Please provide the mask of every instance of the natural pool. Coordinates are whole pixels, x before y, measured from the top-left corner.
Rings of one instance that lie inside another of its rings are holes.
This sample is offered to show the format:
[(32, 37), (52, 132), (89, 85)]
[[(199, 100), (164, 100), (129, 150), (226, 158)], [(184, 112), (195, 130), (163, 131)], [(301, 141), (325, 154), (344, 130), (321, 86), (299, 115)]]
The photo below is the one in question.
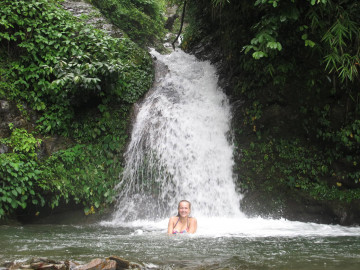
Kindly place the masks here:
[(105, 222), (88, 225), (44, 225), (0, 226), (0, 262), (16, 260), (24, 260), (34, 257), (46, 257), (50, 259), (63, 260), (67, 259), (83, 262), (87, 262), (94, 258), (115, 255), (142, 265), (146, 269), (299, 269), (329, 269), (354, 270), (359, 268), (360, 262), (360, 227), (346, 227), (334, 225), (326, 225), (278, 220), (238, 218), (199, 218), (199, 229), (195, 235), (186, 235), (168, 236), (166, 232), (167, 220), (153, 221), (142, 220), (122, 224), (110, 222)]
[[(126, 165), (121, 181), (118, 205), (111, 220), (89, 225), (62, 225), (58, 224), (13, 226), (0, 226), (0, 262), (28, 259), (39, 256), (57, 260), (73, 260), (85, 263), (94, 258), (115, 255), (139, 264), (146, 269), (243, 269), (250, 270), (277, 269), (313, 270), (317, 269), (336, 270), (358, 270), (360, 263), (360, 227), (349, 227), (257, 218), (246, 218), (239, 210), (241, 196), (236, 191), (233, 175), (233, 146), (228, 138), (230, 128), (231, 110), (228, 100), (217, 84), (216, 69), (207, 62), (201, 62), (179, 50), (167, 56), (152, 52), (158, 67), (156, 84), (139, 108), (126, 155)], [(168, 218), (153, 221), (153, 217), (167, 217), (176, 214), (177, 204), (182, 198), (192, 202), (192, 213), (198, 220), (198, 232), (194, 235), (182, 235), (170, 236), (166, 235)]]

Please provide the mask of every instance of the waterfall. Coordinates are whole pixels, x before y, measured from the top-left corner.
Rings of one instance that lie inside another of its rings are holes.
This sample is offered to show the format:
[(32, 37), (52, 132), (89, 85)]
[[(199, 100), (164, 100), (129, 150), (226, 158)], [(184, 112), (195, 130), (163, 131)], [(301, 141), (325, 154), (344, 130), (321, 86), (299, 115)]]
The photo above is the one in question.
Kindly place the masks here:
[(150, 219), (154, 220), (176, 214), (178, 202), (183, 199), (189, 200), (192, 204), (192, 214), (198, 216), (233, 217), (242, 215), (239, 209), (240, 196), (236, 191), (233, 175), (233, 145), (229, 138), (231, 113), (228, 99), (217, 84), (217, 77), (215, 68), (208, 62), (199, 61), (193, 56), (178, 50), (168, 55), (162, 55), (153, 50), (151, 53), (156, 60), (158, 67), (165, 67), (166, 73), (157, 78), (154, 87), (140, 105), (132, 131), (131, 138), (125, 157), (126, 161), (124, 170), (119, 185), (119, 196), (114, 220), (123, 221), (139, 219)]

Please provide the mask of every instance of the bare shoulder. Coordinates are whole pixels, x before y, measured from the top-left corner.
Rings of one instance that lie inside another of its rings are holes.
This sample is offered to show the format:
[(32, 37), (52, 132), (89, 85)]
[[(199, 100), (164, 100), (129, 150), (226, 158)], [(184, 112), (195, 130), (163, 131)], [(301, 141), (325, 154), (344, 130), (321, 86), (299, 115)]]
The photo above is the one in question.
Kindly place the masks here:
[(197, 220), (195, 217), (194, 217), (189, 217), (190, 222), (195, 222), (196, 224)]
[(191, 233), (195, 233), (197, 230), (197, 219), (193, 217), (190, 217), (189, 220), (189, 228), (188, 232)]
[(174, 216), (170, 217), (170, 220), (168, 221), (173, 222), (179, 217)]

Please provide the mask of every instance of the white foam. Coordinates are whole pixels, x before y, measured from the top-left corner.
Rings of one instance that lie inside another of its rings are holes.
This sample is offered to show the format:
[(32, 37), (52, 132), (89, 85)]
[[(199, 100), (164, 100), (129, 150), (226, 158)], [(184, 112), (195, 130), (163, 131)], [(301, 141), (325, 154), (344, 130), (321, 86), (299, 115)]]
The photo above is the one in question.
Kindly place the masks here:
[[(307, 237), (318, 236), (322, 237), (343, 236), (360, 236), (360, 227), (347, 227), (338, 225), (316, 224), (318, 223), (291, 221), (284, 219), (266, 219), (258, 217), (256, 218), (232, 217), (208, 217), (200, 216), (197, 217), (198, 227), (195, 237), (254, 237)], [(147, 220), (135, 220), (130, 222), (106, 221), (101, 222), (101, 226), (120, 227), (132, 227), (142, 231), (142, 233), (151, 233), (156, 232), (162, 234), (166, 234), (167, 230), (168, 218), (155, 221)]]
[(191, 201), (193, 214), (224, 216), (242, 215), (239, 209), (240, 195), (236, 193), (232, 170), (234, 164), (233, 157), (233, 145), (228, 139), (231, 117), (229, 104), (226, 96), (217, 85), (217, 77), (215, 69), (210, 63), (197, 61), (195, 57), (178, 50), (169, 55), (161, 55), (154, 51), (152, 53), (157, 59), (168, 67), (169, 73), (163, 78), (157, 78), (158, 86), (141, 106), (134, 124), (130, 142), (126, 155), (126, 165), (119, 188), (121, 189), (119, 197), (118, 210), (114, 217), (115, 220), (131, 220), (141, 218), (159, 218), (176, 214), (177, 204), (180, 200), (185, 199)]

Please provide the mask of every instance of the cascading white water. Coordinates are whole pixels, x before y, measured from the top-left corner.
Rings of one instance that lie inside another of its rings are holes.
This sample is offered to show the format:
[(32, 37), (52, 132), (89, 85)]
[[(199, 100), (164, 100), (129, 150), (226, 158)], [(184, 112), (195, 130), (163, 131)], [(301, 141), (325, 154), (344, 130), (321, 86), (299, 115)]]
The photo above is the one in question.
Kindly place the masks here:
[(217, 84), (216, 70), (207, 62), (196, 61), (196, 58), (179, 50), (168, 55), (161, 55), (153, 50), (151, 54), (157, 58), (157, 66), (163, 67), (161, 76), (157, 76), (155, 85), (139, 108), (126, 155), (126, 165), (119, 186), (120, 193), (117, 208), (112, 220), (100, 222), (102, 226), (129, 227), (136, 230), (132, 235), (146, 233), (166, 232), (169, 216), (176, 214), (178, 201), (186, 199), (192, 202), (192, 213), (198, 220), (198, 230), (194, 237), (237, 237), (290, 237), (317, 236), (321, 237), (336, 236), (359, 236), (360, 228), (299, 222), (280, 219), (247, 218), (240, 212), (240, 196), (236, 191), (232, 171), (233, 163), (233, 146), (229, 139), (230, 106), (226, 97)]
[(158, 80), (156, 85), (149, 95), (141, 105), (134, 124), (130, 143), (126, 155), (126, 165), (121, 179), (118, 207), (113, 220), (153, 219), (165, 217), (176, 213), (177, 204), (182, 198), (191, 201), (194, 214), (202, 216), (242, 216), (239, 209), (240, 197), (236, 192), (232, 174), (233, 160), (233, 146), (229, 140), (230, 107), (226, 96), (217, 85), (217, 77), (215, 69), (209, 62), (196, 61), (195, 57), (178, 50), (169, 55), (161, 55), (154, 51), (150, 52), (157, 60), (167, 66), (168, 70), (167, 74)]

